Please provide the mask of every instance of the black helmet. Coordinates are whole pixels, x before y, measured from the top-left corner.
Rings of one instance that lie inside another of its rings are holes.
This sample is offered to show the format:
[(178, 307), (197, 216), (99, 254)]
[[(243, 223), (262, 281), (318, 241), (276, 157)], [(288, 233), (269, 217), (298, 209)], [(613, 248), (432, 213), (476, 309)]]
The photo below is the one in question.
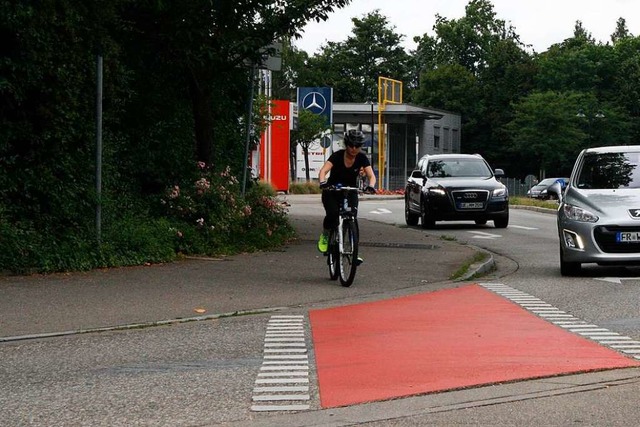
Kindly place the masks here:
[(344, 141), (346, 145), (354, 147), (361, 147), (364, 143), (365, 138), (363, 132), (358, 130), (353, 129), (346, 132), (344, 136)]

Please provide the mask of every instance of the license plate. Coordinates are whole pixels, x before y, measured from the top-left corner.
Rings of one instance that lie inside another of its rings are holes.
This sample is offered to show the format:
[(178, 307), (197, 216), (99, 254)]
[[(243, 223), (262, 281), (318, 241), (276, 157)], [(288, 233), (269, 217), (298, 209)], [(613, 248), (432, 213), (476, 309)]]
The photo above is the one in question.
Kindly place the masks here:
[(470, 203), (460, 203), (460, 208), (463, 209), (480, 209), (484, 206), (482, 202), (472, 202)]
[(617, 232), (616, 235), (616, 241), (620, 243), (631, 242), (636, 242), (640, 241), (640, 232)]

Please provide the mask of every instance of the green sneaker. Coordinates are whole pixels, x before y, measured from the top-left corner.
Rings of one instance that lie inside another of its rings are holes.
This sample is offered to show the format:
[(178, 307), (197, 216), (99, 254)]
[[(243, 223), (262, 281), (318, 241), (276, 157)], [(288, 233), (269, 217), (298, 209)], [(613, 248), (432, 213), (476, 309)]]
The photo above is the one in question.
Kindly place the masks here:
[(328, 250), (328, 245), (329, 241), (328, 236), (327, 234), (323, 232), (320, 236), (317, 246), (319, 251), (325, 254)]

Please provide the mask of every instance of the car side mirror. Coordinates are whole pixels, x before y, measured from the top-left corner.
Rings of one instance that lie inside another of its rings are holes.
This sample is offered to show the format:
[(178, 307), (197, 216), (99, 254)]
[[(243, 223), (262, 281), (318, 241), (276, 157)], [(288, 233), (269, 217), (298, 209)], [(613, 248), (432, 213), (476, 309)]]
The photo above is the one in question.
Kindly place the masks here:
[(417, 170), (413, 170), (411, 174), (411, 178), (423, 178), (421, 171)]
[(494, 174), (496, 177), (500, 178), (505, 176), (503, 169), (498, 169), (500, 168), (496, 169), (495, 168)]
[(560, 204), (562, 201), (563, 192), (561, 184), (559, 182), (555, 182), (550, 186), (548, 187), (547, 192), (548, 195), (552, 195), (557, 199)]

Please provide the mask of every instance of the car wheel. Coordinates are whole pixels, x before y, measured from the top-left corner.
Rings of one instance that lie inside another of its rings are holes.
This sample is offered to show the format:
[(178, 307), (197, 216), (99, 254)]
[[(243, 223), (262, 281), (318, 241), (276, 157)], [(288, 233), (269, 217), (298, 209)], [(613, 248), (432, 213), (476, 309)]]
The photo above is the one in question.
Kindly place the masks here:
[(410, 205), (409, 196), (405, 197), (405, 220), (407, 225), (411, 226), (415, 226), (418, 224), (420, 216), (419, 215), (412, 212), (411, 212), (409, 204)]
[(565, 262), (562, 247), (560, 247), (560, 270), (562, 276), (574, 276), (579, 274), (581, 269), (581, 263), (577, 262)]
[(505, 217), (497, 218), (494, 220), (494, 224), (495, 228), (507, 228), (509, 221), (509, 217), (507, 216)]
[(476, 225), (485, 225), (487, 222), (487, 220), (485, 219), (476, 219), (475, 222)]
[(422, 228), (428, 229), (436, 227), (435, 226), (435, 220), (433, 219), (429, 216), (427, 206), (426, 208), (425, 203), (424, 200), (421, 204), (421, 222)]

